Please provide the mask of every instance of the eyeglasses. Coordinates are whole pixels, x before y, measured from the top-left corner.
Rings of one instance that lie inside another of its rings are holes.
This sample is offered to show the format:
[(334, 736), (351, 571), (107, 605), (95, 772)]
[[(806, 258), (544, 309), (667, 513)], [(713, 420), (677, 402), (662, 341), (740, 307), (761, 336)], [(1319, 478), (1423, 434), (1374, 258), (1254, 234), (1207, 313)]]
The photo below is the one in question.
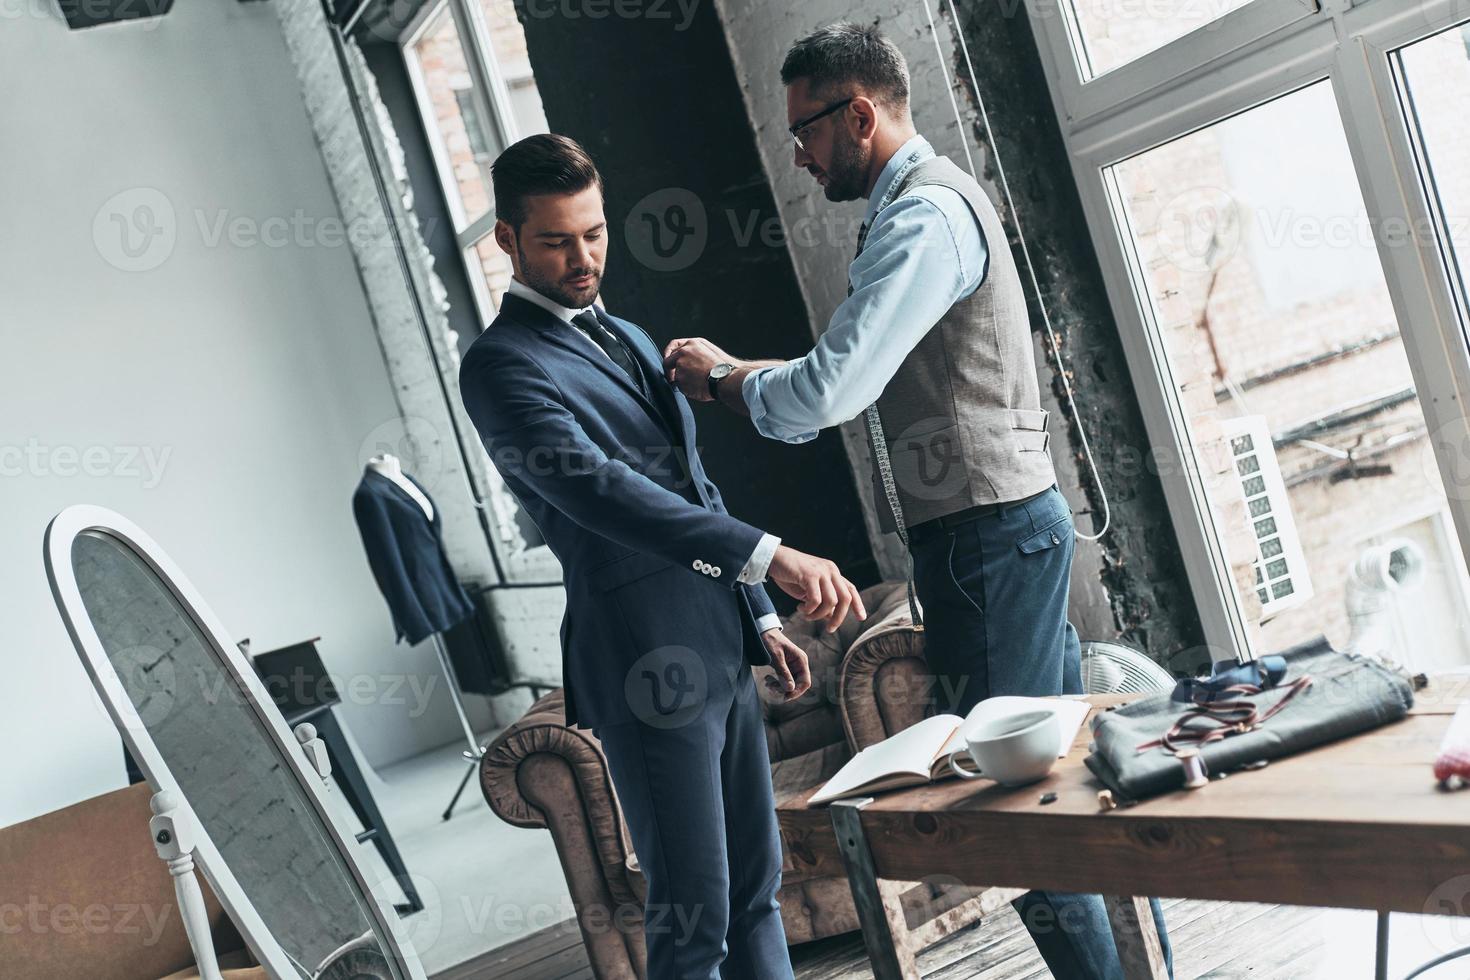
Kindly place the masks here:
[(856, 98), (850, 97), (830, 105), (816, 113), (794, 123), (789, 127), (789, 131), (797, 147), (804, 151), (806, 148), (800, 133), (819, 120), (844, 108)]

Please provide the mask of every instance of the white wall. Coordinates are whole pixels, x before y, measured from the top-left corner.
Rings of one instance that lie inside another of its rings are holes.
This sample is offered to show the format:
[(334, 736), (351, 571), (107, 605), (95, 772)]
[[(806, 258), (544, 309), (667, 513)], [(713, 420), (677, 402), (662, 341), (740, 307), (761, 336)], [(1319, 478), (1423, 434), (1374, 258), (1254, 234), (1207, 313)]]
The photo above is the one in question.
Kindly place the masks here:
[[(68, 503), (89, 502), (117, 509), (144, 527), (189, 575), (235, 638), (250, 636), (257, 651), (316, 636), (330, 671), (355, 675), (360, 694), (338, 709), (371, 763), (382, 764), (451, 739), (458, 731), (429, 647), (394, 646), (389, 616), (369, 574), (349, 505), (374, 430), (398, 415), (383, 359), (274, 15), (265, 3), (182, 2), (164, 19), (72, 32), (46, 2), (14, 4), (0, 14), (0, 84), (11, 95), (0, 115), (0, 591), (0, 826), (124, 785), (120, 742), (92, 693), (51, 600), (40, 555), (44, 524)], [(135, 262), (125, 253), (115, 216), (135, 222), (131, 241), (143, 245), (139, 226), (163, 229)], [(404, 683), (396, 704), (381, 696), (404, 675), (438, 694), (426, 707)], [(221, 217), (245, 234), (210, 243)]]

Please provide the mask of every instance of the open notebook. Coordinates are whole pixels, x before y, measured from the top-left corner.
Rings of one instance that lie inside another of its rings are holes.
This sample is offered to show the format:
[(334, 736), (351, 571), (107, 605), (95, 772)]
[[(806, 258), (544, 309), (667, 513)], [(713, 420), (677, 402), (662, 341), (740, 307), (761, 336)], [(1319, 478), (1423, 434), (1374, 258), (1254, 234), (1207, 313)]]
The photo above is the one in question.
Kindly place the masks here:
[[(992, 719), (1027, 710), (1050, 709), (1057, 713), (1060, 731), (1058, 758), (1067, 755), (1091, 707), (1090, 703), (1075, 697), (1043, 698), (1012, 696), (998, 696), (979, 702), (963, 719), (953, 714), (935, 715), (859, 752), (834, 775), (808, 802), (813, 805), (837, 799), (930, 782), (943, 778), (954, 778), (947, 761), (951, 753), (967, 746), (963, 734)], [(961, 766), (974, 770), (967, 754), (958, 761)]]

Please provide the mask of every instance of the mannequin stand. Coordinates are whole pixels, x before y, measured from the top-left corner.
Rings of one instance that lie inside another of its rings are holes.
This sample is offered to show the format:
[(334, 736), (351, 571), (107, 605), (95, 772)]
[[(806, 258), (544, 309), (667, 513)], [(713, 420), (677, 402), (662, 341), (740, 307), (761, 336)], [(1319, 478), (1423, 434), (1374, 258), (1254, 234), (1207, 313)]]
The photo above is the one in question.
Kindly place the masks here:
[(478, 742), (469, 721), (462, 699), (461, 689), (441, 633), (435, 632), (432, 637), (439, 661), (450, 683), (453, 703), (469, 748), (461, 753), (468, 765), (464, 775), (441, 818), (445, 822), (452, 816), (453, 810), (484, 755), (488, 744)]

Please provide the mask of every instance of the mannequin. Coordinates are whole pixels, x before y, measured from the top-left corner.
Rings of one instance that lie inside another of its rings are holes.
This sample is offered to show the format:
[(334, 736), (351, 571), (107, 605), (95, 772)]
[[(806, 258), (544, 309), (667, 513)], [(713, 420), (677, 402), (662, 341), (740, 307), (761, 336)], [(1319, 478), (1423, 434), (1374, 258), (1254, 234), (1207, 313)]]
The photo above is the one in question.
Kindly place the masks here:
[(398, 458), (385, 452), (369, 458), (351, 501), (372, 572), (392, 614), (396, 639), (416, 644), (465, 620), (473, 613), (472, 603), (458, 581), (444, 550), (442, 521), (427, 489), (405, 470)]
[(411, 645), (430, 639), (450, 685), (451, 699), (470, 749), (464, 755), (470, 767), (442, 817), (447, 819), (485, 750), (477, 740), (461, 699), (462, 689), (442, 633), (474, 615), (473, 604), (456, 577), (443, 548), (443, 528), (427, 490), (403, 470), (400, 459), (386, 452), (369, 457), (351, 502), (372, 573), (389, 608), (395, 631), (395, 643), (406, 639)]
[(381, 453), (372, 457), (367, 461), (365, 469), (379, 474), (392, 481), (409, 496), (415, 500), (425, 512), (427, 519), (432, 522), (434, 515), (432, 502), (421, 492), (417, 486), (404, 477), (400, 460), (394, 455), (387, 453)]

